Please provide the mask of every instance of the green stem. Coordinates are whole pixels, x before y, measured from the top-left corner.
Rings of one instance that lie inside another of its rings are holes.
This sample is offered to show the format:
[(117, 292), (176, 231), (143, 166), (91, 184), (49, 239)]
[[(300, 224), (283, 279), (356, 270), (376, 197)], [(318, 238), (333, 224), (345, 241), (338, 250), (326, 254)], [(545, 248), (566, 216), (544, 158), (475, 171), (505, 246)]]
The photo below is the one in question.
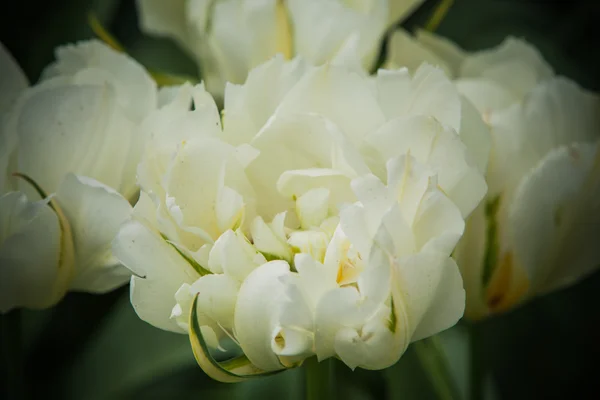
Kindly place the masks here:
[(13, 310), (6, 314), (0, 317), (0, 349), (2, 370), (2, 374), (5, 380), (4, 384), (7, 399), (21, 399), (24, 397), (23, 390), (23, 367), (21, 355), (22, 355), (21, 349), (22, 345), (21, 340), (21, 310)]
[(450, 372), (450, 366), (442, 346), (437, 336), (433, 336), (414, 343), (414, 350), (429, 379), (432, 384), (439, 399), (446, 400), (458, 400), (460, 397), (459, 391), (453, 378)]
[(335, 359), (328, 359), (318, 363), (316, 356), (308, 359), (304, 362), (306, 382), (306, 399), (310, 400), (335, 399), (334, 365)]
[(482, 344), (482, 333), (480, 324), (476, 323), (471, 323), (469, 326), (469, 355), (470, 361), (469, 365), (470, 373), (470, 393), (469, 400), (479, 400), (483, 399), (483, 386), (486, 366), (485, 363), (485, 358), (481, 351), (483, 347)]

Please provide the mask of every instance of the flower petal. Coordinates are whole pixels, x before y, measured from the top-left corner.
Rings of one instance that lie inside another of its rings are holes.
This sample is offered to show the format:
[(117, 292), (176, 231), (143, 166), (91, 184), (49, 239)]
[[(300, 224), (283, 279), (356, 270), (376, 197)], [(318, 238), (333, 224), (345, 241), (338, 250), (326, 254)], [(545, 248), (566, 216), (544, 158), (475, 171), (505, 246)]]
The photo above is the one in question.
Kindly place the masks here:
[(411, 334), (411, 341), (415, 341), (435, 334), (454, 325), (463, 316), (465, 300), (465, 292), (462, 286), (462, 279), (458, 268), (454, 260), (442, 253), (421, 253), (398, 260), (396, 266), (397, 276), (392, 283), (400, 297), (395, 297), (394, 301), (403, 302), (406, 311)]
[(265, 223), (262, 217), (256, 217), (253, 222), (251, 228), (251, 234), (254, 246), (261, 252), (266, 255), (291, 261), (292, 259), (292, 251), (287, 242), (287, 237), (279, 234), (281, 229), (279, 228), (276, 220), (273, 221), (270, 226)]
[(598, 234), (599, 223), (596, 210), (598, 209), (599, 167), (598, 144), (577, 144), (561, 147), (551, 151), (531, 173), (524, 177), (511, 204), (509, 216), (510, 229), (516, 258), (520, 261), (530, 277), (533, 287), (538, 293), (556, 289), (573, 283), (596, 269), (600, 261), (600, 253), (594, 244)]
[(235, 306), (238, 292), (240, 286), (239, 282), (228, 276), (223, 274), (204, 275), (191, 285), (191, 291), (198, 294), (198, 310), (219, 324), (224, 328), (229, 330), (233, 328)]
[(61, 78), (54, 78), (24, 92), (17, 103), (8, 121), (8, 127), (19, 139), (18, 164), (18, 172), (24, 173), (36, 180), (43, 189), (50, 192), (56, 191), (64, 175), (69, 172), (93, 178), (117, 190), (127, 198), (131, 198), (137, 190), (135, 183), (135, 169), (139, 159), (136, 155), (141, 144), (133, 123), (123, 114), (123, 110), (119, 108), (115, 91), (108, 85), (74, 85)]
[(428, 64), (422, 64), (411, 77), (406, 68), (392, 71), (384, 70), (379, 70), (376, 79), (377, 94), (379, 103), (387, 119), (405, 116), (432, 116), (444, 125), (451, 127), (458, 132), (460, 128), (460, 101), (458, 93), (452, 82), (445, 75), (442, 70)]
[(467, 55), (464, 50), (459, 47), (453, 42), (443, 36), (441, 36), (423, 29), (417, 29), (415, 35), (417, 40), (424, 46), (441, 58), (452, 72), (451, 77), (455, 77), (459, 75), (460, 67), (464, 61), (464, 60)]
[(443, 70), (448, 77), (452, 77), (452, 71), (442, 58), (422, 44), (407, 32), (401, 29), (397, 29), (390, 37), (388, 44), (388, 61), (387, 65), (389, 68), (398, 67), (406, 67), (413, 74), (421, 64), (425, 62)]
[(145, 33), (157, 36), (166, 36), (175, 39), (185, 46), (193, 47), (190, 42), (186, 30), (186, 22), (185, 13), (187, 0), (172, 0), (168, 4), (161, 0), (137, 0), (136, 2), (140, 23), (140, 27)]
[(56, 51), (56, 61), (48, 66), (43, 72), (42, 79), (44, 80), (56, 77), (73, 77), (78, 84), (108, 84), (112, 86), (116, 94), (117, 100), (120, 105), (133, 120), (139, 122), (145, 117), (147, 113), (155, 108), (157, 104), (157, 91), (156, 84), (146, 70), (132, 58), (126, 54), (115, 51), (105, 44), (97, 40), (90, 40), (71, 45), (59, 46)]
[(367, 81), (359, 75), (330, 65), (326, 65), (308, 71), (282, 101), (275, 113), (277, 117), (305, 113), (313, 113), (328, 119), (343, 132), (351, 143), (355, 144), (360, 143), (367, 133), (381, 125), (384, 121), (384, 116), (378, 103)]
[(477, 52), (466, 57), (460, 69), (460, 75), (464, 77), (473, 77), (484, 76), (492, 79), (511, 89), (521, 97), (532, 89), (538, 83), (555, 75), (551, 67), (543, 58), (537, 49), (524, 40), (508, 37), (498, 46), (494, 48)]
[[(242, 282), (250, 272), (260, 265), (264, 264), (266, 260), (248, 240), (241, 231), (234, 232), (229, 229), (216, 241), (211, 251), (209, 262), (209, 266), (214, 273), (218, 267), (226, 274)], [(217, 268), (214, 264), (219, 264)]]
[(183, 332), (175, 321), (170, 319), (171, 311), (175, 305), (175, 294), (183, 283), (191, 284), (198, 279), (199, 275), (185, 260), (174, 247), (139, 222), (135, 221), (129, 221), (122, 226), (113, 243), (113, 254), (119, 261), (133, 272), (130, 289), (132, 305), (140, 318), (161, 329), (177, 332)]
[(438, 252), (449, 255), (451, 254), (463, 233), (465, 224), (459, 209), (451, 200), (438, 190), (433, 190), (425, 195), (420, 206), (416, 221), (413, 227), (417, 248), (430, 251), (434, 249)]
[(111, 243), (119, 230), (121, 224), (129, 218), (132, 208), (125, 199), (112, 189), (92, 179), (68, 174), (60, 185), (56, 198), (70, 223), (73, 236), (75, 252), (75, 275), (70, 285), (70, 289), (89, 292), (100, 293), (108, 292), (124, 284), (129, 280), (131, 273), (112, 256)]
[(286, 261), (271, 261), (255, 269), (246, 279), (239, 290), (234, 319), (235, 336), (248, 359), (259, 368), (268, 371), (278, 370), (283, 368), (279, 359), (272, 349), (271, 343), (276, 333), (278, 311), (283, 299), (285, 286), (280, 279), (290, 274), (289, 265)]
[[(228, 83), (225, 89), (225, 103), (223, 119), (224, 125), (224, 139), (234, 145), (250, 142), (258, 133), (272, 115), (284, 97), (305, 73), (308, 67), (298, 58), (290, 62), (284, 61), (283, 57), (278, 55), (261, 65), (251, 70), (243, 86), (234, 85)], [(255, 100), (259, 95), (263, 100), (259, 102)]]
[(325, 188), (318, 188), (310, 190), (299, 197), (296, 202), (296, 212), (300, 221), (302, 228), (307, 229), (318, 226), (325, 220), (328, 214), (329, 206), (329, 201), (330, 191)]
[(64, 294), (57, 285), (60, 273), (61, 231), (58, 219), (53, 210), (47, 206), (47, 201), (29, 202), (24, 194), (17, 192), (11, 192), (0, 197), (0, 312), (5, 312), (18, 307), (44, 308), (54, 305)]
[(471, 164), (470, 155), (456, 132), (439, 124), (436, 120), (429, 117), (406, 117), (391, 120), (367, 139), (368, 143), (380, 153), (382, 159), (386, 160), (408, 153), (421, 163), (429, 166), (438, 175), (438, 183), (443, 191), (455, 202), (462, 212), (463, 216), (467, 216), (477, 205), (486, 193), (487, 187), (482, 174), (477, 167)]

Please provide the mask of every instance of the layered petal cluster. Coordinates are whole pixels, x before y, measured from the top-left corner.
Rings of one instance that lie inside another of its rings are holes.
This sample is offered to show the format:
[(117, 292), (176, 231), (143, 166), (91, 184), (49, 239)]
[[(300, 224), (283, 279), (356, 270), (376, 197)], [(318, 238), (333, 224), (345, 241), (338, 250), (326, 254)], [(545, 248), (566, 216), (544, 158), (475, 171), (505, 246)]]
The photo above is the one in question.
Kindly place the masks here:
[(289, 59), (299, 54), (314, 65), (332, 62), (368, 69), (372, 68), (379, 51), (383, 36), (388, 27), (409, 15), (424, 0), (215, 0), (180, 0), (165, 2), (161, 0), (137, 0), (141, 29), (149, 34), (173, 38), (198, 61), (207, 90), (222, 99), (225, 82), (242, 83), (250, 70), (278, 53)]
[[(113, 244), (114, 255), (134, 273), (131, 282), (131, 301), (140, 318), (162, 329), (189, 334), (200, 365), (214, 378), (229, 382), (298, 365), (308, 357), (338, 357), (352, 368), (382, 369), (396, 362), (410, 342), (451, 327), (463, 314), (464, 292), (459, 271), (450, 255), (463, 232), (465, 220), (487, 192), (483, 175), (490, 135), (477, 112), (459, 94), (441, 70), (425, 64), (412, 75), (408, 70), (380, 71), (373, 79), (334, 65), (308, 66), (300, 59), (285, 62), (280, 55), (251, 71), (244, 85), (227, 84), (222, 115), (203, 86), (185, 85), (172, 91), (170, 101), (143, 123), (150, 138), (137, 173), (142, 191), (131, 221), (123, 226)], [(206, 349), (221, 349), (227, 342), (234, 343), (244, 355), (233, 361), (217, 363)]]
[(131, 203), (137, 199), (136, 169), (145, 138), (138, 127), (146, 115), (157, 107), (157, 91), (155, 83), (144, 69), (132, 59), (114, 51), (96, 40), (58, 48), (55, 62), (46, 68), (39, 82), (30, 88), (17, 64), (5, 50), (1, 47), (2, 89), (0, 96), (0, 186), (2, 209), (0, 252), (0, 311), (4, 312), (15, 307), (43, 308), (55, 304), (69, 289), (99, 292), (111, 290), (127, 281), (131, 274), (111, 255), (110, 244), (121, 223), (130, 217)]
[(600, 192), (597, 142), (600, 137), (600, 109), (598, 96), (585, 90), (566, 78), (555, 76), (553, 71), (536, 48), (522, 40), (510, 37), (494, 48), (473, 53), (467, 53), (448, 40), (424, 31), (417, 32), (415, 37), (399, 30), (391, 37), (388, 65), (401, 64), (413, 69), (424, 61), (437, 65), (453, 78), (458, 91), (470, 99), (491, 129), (492, 145), (486, 177), (489, 188), (487, 197), (468, 222), (465, 235), (456, 252), (456, 257), (461, 268), (467, 293), (467, 317), (476, 319), (507, 310), (532, 297), (573, 283), (584, 277), (600, 264), (600, 255), (594, 242), (598, 234), (600, 212), (597, 199)]
[(488, 121), (493, 111), (502, 109), (519, 102), (540, 83), (554, 76), (554, 71), (536, 48), (524, 40), (513, 37), (508, 37), (496, 47), (471, 53), (465, 51), (449, 40), (426, 31), (419, 31), (413, 36), (400, 29), (391, 35), (388, 47), (388, 66), (406, 66), (411, 70), (416, 68), (424, 61), (443, 69), (455, 82), (460, 93), (468, 97)]

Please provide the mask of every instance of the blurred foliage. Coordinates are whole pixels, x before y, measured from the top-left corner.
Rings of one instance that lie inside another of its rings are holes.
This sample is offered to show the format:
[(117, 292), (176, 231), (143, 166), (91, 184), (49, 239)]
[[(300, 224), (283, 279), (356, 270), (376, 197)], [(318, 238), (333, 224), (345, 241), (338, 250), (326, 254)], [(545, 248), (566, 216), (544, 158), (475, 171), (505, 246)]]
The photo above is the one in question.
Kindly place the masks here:
[[(210, 399), (274, 398), (303, 399), (303, 370), (296, 369), (266, 379), (231, 385), (213, 382), (196, 366), (186, 336), (161, 331), (139, 320), (129, 303), (127, 287), (107, 295), (69, 294), (54, 310), (24, 311), (22, 339), (27, 394), (32, 398), (86, 399), (147, 399), (195, 397)], [(585, 398), (584, 393), (599, 393), (600, 314), (597, 310), (600, 272), (576, 286), (537, 300), (515, 311), (480, 323), (476, 328), (481, 336), (481, 356), (491, 372), (486, 383), (494, 398), (517, 399), (548, 398)], [(600, 57), (595, 33), (600, 14), (600, 3), (596, 1), (526, 0), (457, 0), (437, 31), (471, 51), (497, 45), (507, 35), (522, 37), (536, 45), (558, 73), (568, 76), (590, 89), (599, 90)], [(0, 18), (0, 39), (14, 55), (32, 82), (36, 81), (43, 68), (51, 61), (55, 46), (93, 37), (86, 15), (92, 10), (107, 28), (125, 45), (131, 55), (150, 68), (176, 74), (197, 75), (197, 66), (169, 40), (144, 37), (137, 26), (134, 0), (42, 0), (3, 3)], [(358, 370), (353, 372), (338, 361), (335, 369), (339, 399), (436, 399), (436, 394), (415, 349), (411, 346), (403, 358), (393, 367), (382, 372)], [(462, 323), (439, 336), (460, 392), (466, 396), (468, 385), (468, 325)], [(402, 25), (409, 29), (424, 25), (437, 2), (430, 0)], [(2, 390), (8, 382), (3, 374), (0, 398), (4, 398)]]

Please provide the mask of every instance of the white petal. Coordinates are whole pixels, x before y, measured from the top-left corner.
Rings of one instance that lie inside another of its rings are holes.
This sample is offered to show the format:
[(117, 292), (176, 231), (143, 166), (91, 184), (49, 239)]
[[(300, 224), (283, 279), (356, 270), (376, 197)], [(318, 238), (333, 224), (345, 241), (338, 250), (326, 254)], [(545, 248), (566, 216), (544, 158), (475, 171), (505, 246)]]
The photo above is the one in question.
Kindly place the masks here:
[(381, 224), (381, 220), (384, 214), (394, 203), (394, 199), (393, 195), (378, 178), (373, 175), (366, 175), (361, 177), (354, 179), (351, 184), (353, 190), (357, 198), (364, 207), (366, 227), (368, 233), (373, 237)]
[(212, 274), (214, 275), (206, 275), (198, 279), (191, 287), (192, 291), (198, 293), (198, 310), (215, 321), (226, 329), (233, 329), (234, 312), (238, 291), (240, 286), (239, 282), (226, 275)]
[(269, 218), (279, 212), (289, 209), (291, 205), (291, 195), (299, 196), (304, 193), (291, 193), (288, 199), (282, 198), (278, 193), (276, 184), (284, 171), (313, 168), (330, 168), (332, 163), (332, 132), (339, 129), (323, 116), (311, 114), (293, 114), (295, 115), (273, 118), (269, 122), (252, 141), (251, 145), (260, 152), (259, 156), (251, 162), (247, 169), (248, 176), (259, 196), (259, 214)]
[(178, 146), (187, 141), (197, 138), (217, 136), (221, 133), (219, 113), (214, 102), (206, 92), (203, 85), (192, 86), (187, 83), (177, 88), (170, 101), (165, 104), (159, 109), (149, 114), (139, 129), (148, 139), (148, 143), (145, 148), (143, 159), (138, 168), (138, 180), (142, 189), (154, 193), (162, 199), (164, 193), (160, 183)]
[(413, 227), (417, 248), (421, 249), (425, 247), (429, 250), (433, 250), (445, 254), (450, 255), (454, 249), (458, 241), (463, 233), (465, 224), (460, 211), (453, 202), (439, 191), (435, 190), (428, 193), (423, 198), (416, 221)]
[(256, 217), (253, 222), (251, 228), (251, 234), (254, 246), (261, 252), (279, 258), (291, 261), (292, 253), (291, 249), (286, 242), (286, 237), (281, 238), (277, 233), (277, 229), (274, 230), (275, 220), (271, 226), (267, 225), (261, 217)]
[(369, 317), (372, 310), (360, 310), (360, 295), (355, 287), (344, 287), (327, 292), (321, 299), (317, 306), (315, 317), (315, 324), (316, 328), (315, 337), (315, 351), (319, 360), (325, 359), (335, 355), (335, 338), (338, 331), (344, 328), (351, 328), (358, 329), (366, 320)]
[(490, 79), (478, 78), (458, 78), (455, 82), (458, 91), (472, 102), (472, 103), (485, 118), (491, 111), (503, 109), (519, 101), (520, 98), (500, 84)]
[(112, 256), (111, 243), (119, 230), (121, 224), (129, 218), (132, 209), (129, 203), (125, 199), (112, 189), (92, 179), (68, 174), (59, 188), (56, 198), (63, 210), (71, 226), (75, 251), (75, 275), (70, 285), (70, 289), (99, 293), (103, 293), (125, 284), (132, 274)]
[(487, 187), (482, 174), (470, 159), (470, 155), (456, 132), (441, 125), (433, 119), (428, 117), (409, 117), (407, 118), (397, 118), (390, 121), (368, 138), (369, 144), (379, 152), (385, 160), (401, 155), (410, 153), (416, 160), (431, 167), (438, 177), (438, 183), (443, 191), (457, 204), (464, 216), (468, 215), (477, 205), (486, 193)]
[(226, 164), (233, 151), (233, 147), (219, 140), (210, 138), (204, 138), (187, 142), (181, 146), (176, 156), (171, 162), (164, 180), (164, 187), (180, 211), (182, 219), (178, 222), (179, 226), (185, 229), (190, 228), (197, 228), (205, 232), (208, 237), (201, 237), (206, 243), (218, 238), (222, 232), (218, 224), (216, 205), (220, 186), (223, 182), (222, 175)]
[(436, 54), (436, 56), (442, 59), (452, 72), (451, 77), (455, 77), (459, 75), (460, 66), (462, 65), (467, 54), (459, 46), (443, 36), (438, 35), (423, 29), (417, 29), (415, 37), (420, 43), (431, 51)]
[(389, 40), (388, 47), (388, 67), (405, 67), (413, 74), (423, 62), (427, 63), (440, 68), (445, 72), (448, 77), (452, 77), (452, 71), (446, 64), (443, 59), (439, 57), (432, 51), (418, 41), (407, 32), (401, 29), (394, 31)]
[(349, 72), (343, 69), (326, 65), (310, 71), (298, 82), (282, 101), (276, 112), (276, 116), (291, 115), (301, 113), (313, 113), (325, 117), (336, 125), (347, 137), (351, 143), (355, 144), (360, 142), (365, 135), (383, 123), (384, 116), (378, 103), (366, 79), (357, 74)]
[(185, 13), (187, 0), (173, 0), (167, 3), (161, 0), (137, 0), (136, 2), (139, 19), (140, 28), (146, 33), (158, 36), (166, 36), (174, 39), (187, 46), (193, 45), (189, 40), (186, 30), (186, 20)]
[(135, 169), (139, 158), (140, 138), (131, 121), (127, 119), (118, 105), (116, 93), (107, 85), (73, 85), (60, 78), (54, 78), (24, 92), (10, 117), (8, 129), (13, 129), (19, 140), (18, 171), (29, 175), (45, 190), (49, 192), (56, 191), (64, 175), (69, 172), (90, 177), (116, 189), (127, 198), (132, 197), (137, 190), (135, 183)]
[[(235, 145), (250, 142), (271, 116), (284, 97), (304, 74), (307, 68), (305, 64), (299, 59), (286, 63), (281, 56), (276, 56), (267, 62), (251, 70), (243, 86), (227, 84), (225, 91), (224, 124), (224, 136), (227, 141)], [(256, 102), (257, 95), (261, 97), (262, 101)]]
[(277, 188), (281, 195), (290, 198), (299, 197), (313, 189), (324, 188), (330, 192), (329, 205), (333, 206), (354, 201), (355, 197), (349, 184), (351, 179), (347, 174), (333, 169), (323, 168), (310, 168), (312, 169), (294, 170), (289, 170), (282, 173), (277, 183)]
[(0, 197), (0, 312), (4, 313), (16, 307), (45, 308), (54, 305), (64, 294), (57, 285), (59, 274), (59, 265), (61, 245), (61, 231), (57, 217), (53, 210), (47, 206), (46, 201), (29, 202), (23, 193), (11, 192)]
[(287, 241), (294, 250), (309, 255), (319, 262), (323, 262), (329, 242), (329, 237), (326, 232), (307, 230), (305, 231), (294, 231), (290, 233), (288, 241)]
[(561, 147), (549, 153), (531, 173), (524, 177), (510, 206), (510, 229), (516, 256), (528, 273), (534, 290), (544, 292), (574, 283), (596, 269), (600, 262), (598, 247), (593, 244), (598, 236), (598, 215), (599, 167), (598, 146), (589, 144), (575, 144), (567, 147)]
[(236, 191), (224, 185), (221, 189), (217, 199), (215, 208), (218, 228), (222, 231), (229, 229), (233, 229), (234, 230), (241, 226), (243, 222), (245, 205), (243, 197)]
[(143, 223), (147, 227), (152, 230), (157, 230), (159, 225), (157, 219), (157, 207), (152, 198), (145, 192), (141, 190), (139, 198), (132, 210), (132, 219), (136, 220)]
[(335, 338), (335, 346), (336, 352), (342, 361), (352, 369), (359, 367), (371, 370), (377, 370), (386, 368), (396, 363), (405, 349), (405, 346), (400, 345), (399, 341), (395, 334), (389, 328), (389, 316), (391, 311), (389, 307), (382, 307), (377, 316), (359, 330), (348, 328), (341, 329), (337, 334)]
[(419, 115), (435, 117), (441, 123), (453, 128), (458, 131), (460, 127), (460, 101), (458, 93), (452, 82), (447, 78), (442, 70), (427, 64), (419, 67), (411, 78), (406, 68), (394, 71), (379, 70), (376, 79), (378, 99), (387, 119), (403, 116)]
[(287, 365), (291, 365), (312, 355), (313, 334), (305, 330), (296, 328), (283, 327), (278, 329), (273, 341), (272, 342), (272, 351), (280, 357), (281, 361)]
[(401, 297), (393, 301), (402, 301), (406, 310), (413, 341), (435, 334), (454, 325), (463, 316), (465, 300), (465, 292), (462, 286), (462, 279), (456, 263), (449, 257), (440, 253), (422, 253), (399, 260), (396, 265), (398, 275), (393, 283)]
[[(175, 295), (175, 299), (177, 303), (174, 307), (171, 314), (171, 319), (174, 319), (184, 332), (189, 332), (189, 318), (195, 296), (198, 294), (198, 290), (193, 290), (191, 285), (184, 283), (177, 291)], [(222, 328), (213, 320), (202, 313), (197, 313), (201, 331), (207, 343), (211, 348), (223, 350), (220, 346), (219, 339), (226, 335)]]
[(434, 173), (428, 169), (425, 165), (419, 163), (411, 155), (407, 155), (389, 159), (386, 164), (388, 172), (387, 180), (389, 189), (393, 191), (396, 197), (402, 215), (407, 224), (412, 227), (422, 200), (426, 193), (431, 187), (435, 179)]
[(78, 84), (108, 84), (113, 87), (120, 105), (126, 112), (127, 116), (138, 122), (142, 120), (148, 112), (154, 109), (157, 104), (157, 91), (155, 82), (142, 66), (125, 53), (117, 52), (98, 40), (90, 40), (60, 47), (56, 51), (56, 61), (48, 66), (43, 73), (42, 79), (47, 79), (55, 77), (73, 77)]
[(461, 140), (468, 149), (468, 158), (472, 160), (472, 164), (475, 165), (482, 174), (486, 174), (492, 143), (490, 130), (472, 103), (463, 96), (461, 96), (461, 127), (459, 133)]
[[(276, 54), (281, 53), (288, 59), (291, 55), (291, 37), (290, 26), (283, 3), (273, 0), (255, 2), (237, 1), (229, 2), (218, 2), (212, 5), (212, 9), (209, 43), (212, 59), (207, 63), (205, 58), (203, 65), (209, 64), (209, 73), (214, 69), (226, 82), (241, 83), (245, 80), (248, 71), (268, 60)], [(236, 26), (235, 30), (230, 29), (232, 23)]]
[(495, 80), (511, 89), (516, 93), (523, 95), (531, 90), (535, 84), (549, 78), (554, 75), (551, 67), (543, 58), (537, 49), (525, 41), (509, 37), (497, 47), (472, 54), (466, 57), (460, 69), (461, 77), (473, 77), (484, 76)]
[(153, 325), (162, 329), (178, 332), (183, 330), (169, 317), (175, 304), (175, 294), (183, 283), (192, 283), (200, 276), (174, 248), (155, 233), (149, 230), (139, 222), (131, 221), (122, 226), (113, 243), (113, 255), (134, 273), (130, 288), (132, 305), (140, 318)]
[(214, 271), (214, 263), (218, 262), (221, 270), (226, 274), (242, 282), (250, 272), (267, 261), (262, 254), (258, 253), (255, 247), (251, 245), (241, 231), (234, 232), (230, 230), (219, 237), (211, 251), (211, 256), (209, 262), (209, 268)]
[[(492, 113), (491, 120), (494, 136), (494, 151), (495, 163), (490, 162), (491, 172), (494, 180), (507, 179), (516, 185), (515, 178), (519, 179), (552, 150), (562, 145), (568, 145), (574, 142), (585, 142), (597, 140), (597, 134), (600, 123), (600, 98), (596, 94), (586, 91), (575, 83), (563, 77), (551, 78), (539, 85), (529, 94), (522, 104), (515, 105), (501, 112)], [(506, 159), (511, 159), (511, 163), (506, 163)]]
[(298, 272), (299, 278), (299, 286), (304, 295), (304, 297), (309, 305), (313, 313), (319, 301), (324, 294), (333, 289), (337, 288), (336, 275), (336, 271), (326, 267), (306, 254), (296, 254), (294, 264)]
[(356, 42), (353, 46), (365, 69), (369, 69), (375, 56), (380, 39), (387, 26), (388, 9), (386, 3), (380, 1), (367, 3), (363, 2), (326, 2), (310, 0), (293, 0), (288, 3), (290, 15), (294, 23), (294, 47), (296, 52), (309, 60), (315, 65), (321, 65), (333, 59), (346, 49), (348, 42), (353, 40)]
[(328, 214), (330, 190), (324, 188), (317, 188), (308, 191), (299, 197), (296, 202), (296, 212), (300, 221), (302, 228), (307, 229), (318, 226), (325, 220)]
[[(369, 222), (367, 218), (365, 208), (359, 204), (353, 204), (343, 209), (340, 213), (340, 227), (344, 234), (361, 255), (369, 254), (371, 248), (374, 232), (375, 231), (369, 231)], [(371, 225), (377, 224), (377, 228), (382, 221), (371, 221)]]
[(236, 304), (234, 321), (235, 327), (234, 333), (245, 354), (254, 365), (266, 371), (282, 369), (282, 365), (277, 356), (272, 349), (271, 343), (276, 333), (278, 313), (283, 299), (285, 286), (280, 279), (290, 274), (289, 263), (282, 261), (273, 261), (265, 264), (253, 271), (242, 284), (238, 294), (238, 299)]

